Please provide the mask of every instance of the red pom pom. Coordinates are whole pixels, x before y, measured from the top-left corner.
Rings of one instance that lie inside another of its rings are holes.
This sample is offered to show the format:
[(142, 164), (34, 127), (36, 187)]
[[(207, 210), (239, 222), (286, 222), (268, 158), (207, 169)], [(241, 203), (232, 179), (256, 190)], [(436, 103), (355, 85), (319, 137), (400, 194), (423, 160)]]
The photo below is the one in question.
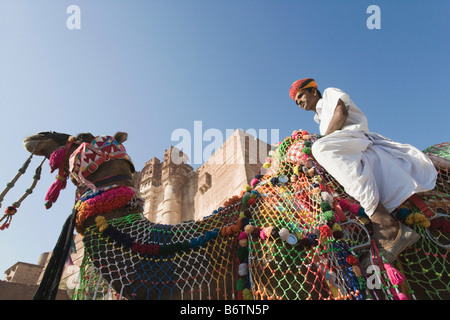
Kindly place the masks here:
[(356, 265), (358, 264), (358, 260), (355, 256), (351, 255), (348, 255), (346, 258), (347, 263), (349, 263), (351, 265)]
[(320, 227), (320, 233), (322, 237), (330, 237), (332, 236), (332, 232), (331, 228), (327, 225), (322, 225), (324, 226)]
[(14, 215), (17, 211), (16, 207), (12, 206), (8, 206), (5, 210), (5, 212), (4, 210), (5, 214), (10, 215)]
[(248, 207), (249, 206), (252, 206), (256, 203), (256, 199), (254, 198), (249, 198), (247, 202)]

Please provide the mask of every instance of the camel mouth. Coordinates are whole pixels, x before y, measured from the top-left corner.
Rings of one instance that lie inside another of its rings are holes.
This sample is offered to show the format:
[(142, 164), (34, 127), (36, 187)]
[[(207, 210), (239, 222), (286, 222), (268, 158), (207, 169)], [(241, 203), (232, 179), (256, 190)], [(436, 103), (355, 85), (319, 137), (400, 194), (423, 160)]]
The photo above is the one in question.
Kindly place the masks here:
[(68, 134), (63, 134), (50, 131), (51, 132), (41, 132), (37, 134), (26, 137), (23, 141), (24, 148), (29, 152), (35, 155), (49, 157), (52, 152), (65, 144), (69, 136)]
[(38, 134), (26, 137), (23, 141), (24, 148), (29, 152), (34, 154), (37, 155), (43, 155), (37, 149), (38, 145), (42, 142), (45, 137), (45, 135), (41, 133), (39, 134)]

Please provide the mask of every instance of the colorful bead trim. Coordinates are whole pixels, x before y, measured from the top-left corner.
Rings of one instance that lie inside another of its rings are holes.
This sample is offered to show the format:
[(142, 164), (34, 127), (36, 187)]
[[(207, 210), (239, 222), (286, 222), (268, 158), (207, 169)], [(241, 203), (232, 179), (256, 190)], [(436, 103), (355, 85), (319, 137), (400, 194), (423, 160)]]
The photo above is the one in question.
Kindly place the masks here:
[(182, 251), (186, 251), (200, 247), (217, 238), (219, 231), (217, 228), (206, 232), (205, 234), (187, 241), (163, 245), (147, 243), (143, 243), (134, 240), (124, 233), (112, 225), (108, 223), (106, 219), (102, 216), (98, 216), (95, 220), (97, 227), (103, 236), (107, 237), (141, 255), (152, 256), (166, 255)]

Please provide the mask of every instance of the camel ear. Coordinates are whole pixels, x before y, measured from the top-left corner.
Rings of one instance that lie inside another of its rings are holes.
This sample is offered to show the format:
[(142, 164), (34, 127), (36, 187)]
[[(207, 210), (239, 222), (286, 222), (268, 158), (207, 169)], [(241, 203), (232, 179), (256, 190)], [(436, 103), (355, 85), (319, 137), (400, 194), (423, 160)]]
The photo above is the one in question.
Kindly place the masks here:
[(114, 135), (114, 139), (121, 144), (127, 140), (128, 136), (129, 135), (125, 132), (118, 132)]

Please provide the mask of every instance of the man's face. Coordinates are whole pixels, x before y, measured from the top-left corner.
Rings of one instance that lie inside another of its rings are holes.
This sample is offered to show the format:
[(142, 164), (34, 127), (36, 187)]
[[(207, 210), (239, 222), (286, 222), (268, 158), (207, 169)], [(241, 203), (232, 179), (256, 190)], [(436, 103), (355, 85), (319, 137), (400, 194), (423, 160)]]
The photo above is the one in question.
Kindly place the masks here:
[(306, 89), (298, 92), (295, 98), (295, 101), (298, 106), (303, 109), (307, 111), (314, 110), (318, 100), (318, 96), (314, 93), (317, 91), (313, 89), (311, 90)]

